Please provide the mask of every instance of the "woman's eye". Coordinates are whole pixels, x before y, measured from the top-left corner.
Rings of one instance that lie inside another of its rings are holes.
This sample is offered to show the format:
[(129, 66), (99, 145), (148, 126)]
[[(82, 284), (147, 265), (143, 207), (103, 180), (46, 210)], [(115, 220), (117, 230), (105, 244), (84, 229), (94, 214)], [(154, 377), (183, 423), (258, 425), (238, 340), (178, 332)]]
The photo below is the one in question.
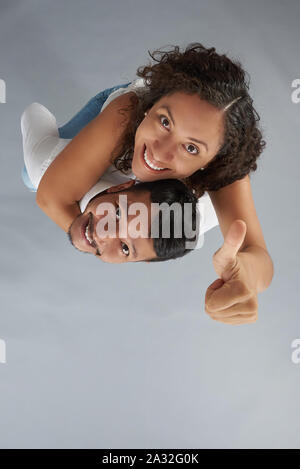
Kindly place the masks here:
[(127, 245), (125, 243), (121, 242), (122, 253), (123, 252), (127, 257), (129, 254), (129, 249)]
[[(188, 150), (187, 150), (189, 154), (197, 155), (199, 152), (198, 148), (194, 145), (192, 144), (188, 144), (187, 147), (192, 147), (197, 151), (195, 152), (191, 152)], [(168, 122), (169, 124), (169, 120), (163, 115), (160, 115), (159, 118), (160, 118), (160, 122), (164, 121), (163, 120)], [(165, 129), (166, 127), (162, 124)]]
[[(169, 122), (167, 118), (165, 116), (161, 115), (158, 117), (160, 118), (160, 122), (162, 122), (162, 120), (167, 120), (165, 121)], [(163, 127), (165, 127), (164, 124)]]
[(117, 220), (120, 220), (121, 216), (121, 211), (119, 206), (117, 206), (116, 212), (116, 216)]
[(188, 152), (195, 155), (199, 153), (199, 152), (196, 146), (192, 145), (193, 144), (188, 144), (187, 147), (194, 147), (192, 148), (196, 149), (196, 153), (193, 153), (189, 151)]

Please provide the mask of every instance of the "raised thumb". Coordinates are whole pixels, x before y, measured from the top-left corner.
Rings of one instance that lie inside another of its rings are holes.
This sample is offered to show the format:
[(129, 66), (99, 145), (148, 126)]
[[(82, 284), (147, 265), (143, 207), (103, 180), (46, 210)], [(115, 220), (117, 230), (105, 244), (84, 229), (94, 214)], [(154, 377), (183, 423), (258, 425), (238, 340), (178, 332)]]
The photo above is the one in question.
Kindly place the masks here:
[(234, 265), (237, 254), (244, 241), (247, 230), (247, 224), (242, 220), (238, 219), (232, 222), (226, 235), (222, 247), (214, 254), (213, 259), (213, 263), (217, 274), (221, 277), (226, 270)]

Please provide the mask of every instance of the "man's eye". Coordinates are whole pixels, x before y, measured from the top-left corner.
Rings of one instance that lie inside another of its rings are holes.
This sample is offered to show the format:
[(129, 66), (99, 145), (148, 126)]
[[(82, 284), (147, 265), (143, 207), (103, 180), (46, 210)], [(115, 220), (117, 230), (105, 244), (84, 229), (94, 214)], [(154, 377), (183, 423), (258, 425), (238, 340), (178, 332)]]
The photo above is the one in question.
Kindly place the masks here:
[(129, 254), (129, 249), (127, 245), (125, 243), (121, 242), (122, 253), (123, 252), (127, 257)]
[(116, 216), (117, 220), (120, 220), (121, 216), (121, 211), (119, 206), (117, 206), (116, 211)]

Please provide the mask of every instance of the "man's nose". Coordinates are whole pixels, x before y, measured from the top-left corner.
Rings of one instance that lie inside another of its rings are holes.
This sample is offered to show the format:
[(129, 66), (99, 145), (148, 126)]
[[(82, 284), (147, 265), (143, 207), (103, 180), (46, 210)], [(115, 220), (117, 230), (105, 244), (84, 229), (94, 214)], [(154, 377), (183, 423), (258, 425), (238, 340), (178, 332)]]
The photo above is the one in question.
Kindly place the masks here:
[(94, 239), (98, 248), (100, 252), (100, 255), (107, 254), (108, 254), (115, 249), (115, 239), (113, 239), (109, 237), (99, 237), (96, 235)]
[[(111, 233), (106, 229), (110, 226), (109, 224), (104, 227), (98, 223), (102, 216), (95, 218), (94, 219), (95, 224), (94, 228), (93, 233), (92, 235), (95, 246), (99, 249), (100, 253), (102, 254), (106, 248), (107, 243), (111, 235)], [(101, 231), (104, 230), (103, 232)]]
[(113, 238), (118, 237), (118, 225), (116, 215), (116, 210), (114, 204), (109, 204), (109, 207), (105, 206), (101, 207), (100, 203), (96, 212), (93, 217), (93, 237), (96, 242), (109, 238)]

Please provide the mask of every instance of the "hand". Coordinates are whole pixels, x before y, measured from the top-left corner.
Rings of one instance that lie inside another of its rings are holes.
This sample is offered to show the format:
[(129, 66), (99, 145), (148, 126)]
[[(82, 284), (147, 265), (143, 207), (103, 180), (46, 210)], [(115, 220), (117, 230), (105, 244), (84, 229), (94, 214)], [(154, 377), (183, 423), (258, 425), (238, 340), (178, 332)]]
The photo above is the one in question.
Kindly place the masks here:
[(247, 253), (238, 252), (243, 243), (247, 229), (246, 223), (242, 220), (235, 220), (231, 225), (225, 237), (223, 246), (214, 254), (213, 259), (214, 268), (219, 278), (212, 283), (207, 289), (205, 299), (205, 312), (213, 319), (228, 324), (234, 325), (252, 323), (256, 321), (258, 316), (258, 306), (256, 282), (249, 261), (247, 263)]

